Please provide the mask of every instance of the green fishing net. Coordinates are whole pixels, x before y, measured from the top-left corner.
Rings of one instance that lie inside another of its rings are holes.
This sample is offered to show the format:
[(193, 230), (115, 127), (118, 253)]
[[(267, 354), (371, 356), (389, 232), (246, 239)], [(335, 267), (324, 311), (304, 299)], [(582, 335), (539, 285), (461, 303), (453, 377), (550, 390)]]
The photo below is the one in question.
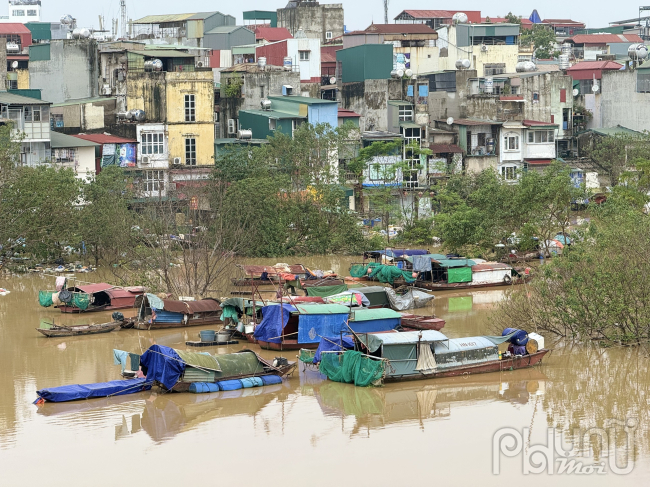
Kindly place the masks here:
[(328, 377), (331, 381), (350, 383), (360, 387), (365, 387), (382, 378), (384, 374), (384, 361), (371, 359), (356, 351), (347, 351), (341, 354), (333, 353), (323, 353), (319, 367), (320, 372)]
[[(367, 265), (357, 264), (352, 266), (350, 270), (350, 276), (357, 278), (367, 276), (372, 279), (375, 279), (382, 283), (388, 283), (392, 285), (395, 279), (402, 278), (408, 283), (412, 283), (416, 280), (412, 276), (411, 272), (403, 270), (395, 266), (376, 263), (371, 263)], [(371, 269), (371, 273), (368, 275), (368, 269)]]
[(55, 293), (52, 291), (39, 291), (39, 304), (44, 307), (48, 307), (53, 305), (52, 295)]
[(90, 295), (85, 293), (73, 293), (72, 305), (82, 310), (86, 310), (90, 304)]

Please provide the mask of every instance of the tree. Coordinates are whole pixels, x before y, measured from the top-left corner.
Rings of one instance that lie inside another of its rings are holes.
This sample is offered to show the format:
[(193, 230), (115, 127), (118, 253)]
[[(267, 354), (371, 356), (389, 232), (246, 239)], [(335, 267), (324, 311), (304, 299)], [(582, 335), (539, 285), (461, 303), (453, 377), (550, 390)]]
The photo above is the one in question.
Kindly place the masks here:
[(516, 24), (521, 24), (521, 18), (515, 15), (511, 12), (507, 12), (509, 13), (505, 16), (505, 21), (506, 19), (507, 23)]
[(560, 53), (554, 48), (556, 41), (554, 30), (548, 26), (540, 24), (534, 24), (532, 28), (523, 30), (520, 35), (520, 42), (522, 46), (533, 46), (534, 56), (538, 59), (550, 59), (555, 57)]
[(600, 170), (609, 176), (612, 186), (618, 185), (622, 175), (632, 169), (638, 164), (643, 165), (643, 161), (647, 159), (646, 155), (650, 141), (650, 137), (647, 133), (637, 135), (619, 134), (608, 136), (595, 136), (592, 140), (591, 146), (586, 148), (585, 153), (596, 165)]

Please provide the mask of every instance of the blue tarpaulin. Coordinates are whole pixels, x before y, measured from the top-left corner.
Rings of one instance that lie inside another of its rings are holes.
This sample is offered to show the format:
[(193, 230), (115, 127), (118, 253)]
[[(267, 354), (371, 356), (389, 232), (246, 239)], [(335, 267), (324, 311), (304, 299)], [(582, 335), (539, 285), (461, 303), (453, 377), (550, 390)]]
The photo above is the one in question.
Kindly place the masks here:
[(143, 366), (147, 368), (147, 379), (150, 381), (157, 381), (164, 385), (167, 389), (171, 389), (176, 383), (185, 370), (185, 363), (174, 349), (159, 345), (152, 345), (141, 357), (140, 361)]
[(343, 332), (349, 331), (346, 324), (350, 316), (347, 314), (302, 314), (299, 319), (298, 336), (298, 343), (318, 343), (322, 336), (336, 336)]
[(381, 319), (357, 322), (359, 321), (350, 321), (349, 325), (355, 333), (367, 333), (389, 331), (394, 329), (401, 324), (401, 318), (388, 318), (386, 319)]
[(131, 394), (151, 389), (151, 380), (143, 379), (119, 380), (102, 383), (63, 386), (51, 388), (47, 388), (37, 391), (38, 397), (51, 402), (65, 402), (83, 399), (98, 398), (121, 395)]
[(542, 21), (536, 9), (534, 9), (529, 18), (529, 19), (533, 24), (537, 24), (542, 23)]
[(313, 363), (316, 364), (320, 362), (322, 352), (337, 351), (341, 351), (354, 348), (354, 339), (350, 336), (339, 336), (335, 337), (322, 337), (318, 347), (315, 353)]
[[(273, 305), (262, 307), (262, 321), (255, 329), (254, 338), (261, 341), (276, 343), (281, 343), (281, 337), (283, 330), (287, 323), (291, 312), (297, 311), (296, 307), (286, 304), (280, 305)], [(280, 323), (280, 317), (282, 314), (282, 323)]]

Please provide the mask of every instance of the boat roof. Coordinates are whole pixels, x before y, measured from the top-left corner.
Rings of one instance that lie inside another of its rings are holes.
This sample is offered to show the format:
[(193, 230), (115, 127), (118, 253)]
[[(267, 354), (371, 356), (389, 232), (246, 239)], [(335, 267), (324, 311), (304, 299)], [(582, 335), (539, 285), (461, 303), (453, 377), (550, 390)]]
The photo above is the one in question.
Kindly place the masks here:
[(349, 291), (359, 292), (363, 294), (384, 293), (385, 295), (385, 290), (386, 288), (382, 286), (367, 286), (365, 287), (349, 288)]
[(350, 321), (358, 322), (375, 320), (392, 319), (401, 319), (401, 314), (389, 308), (378, 308), (376, 309), (361, 309), (353, 311), (353, 316)]
[(208, 298), (202, 300), (194, 301), (163, 300), (164, 306), (164, 310), (169, 312), (187, 314), (204, 313), (220, 311), (221, 307), (216, 299)]
[(297, 304), (293, 307), (295, 307), (298, 314), (305, 315), (335, 314), (349, 314), (351, 310), (347, 306), (336, 304), (312, 304), (304, 303), (302, 304)]
[(246, 274), (250, 276), (264, 273), (265, 272), (270, 275), (277, 275), (281, 273), (300, 274), (305, 272), (306, 270), (304, 266), (300, 264), (288, 265), (288, 272), (287, 267), (281, 266), (253, 265), (249, 265), (237, 266), (243, 269)]
[(88, 284), (78, 285), (74, 287), (85, 293), (90, 294), (105, 291), (111, 290), (115, 287), (113, 285), (106, 283), (97, 283), (93, 284)]
[(429, 343), (439, 341), (445, 341), (449, 339), (439, 331), (432, 330), (421, 330), (423, 331), (403, 332), (358, 334), (359, 339), (368, 349), (371, 353), (376, 351), (382, 346), (403, 345), (416, 344), (419, 342)]

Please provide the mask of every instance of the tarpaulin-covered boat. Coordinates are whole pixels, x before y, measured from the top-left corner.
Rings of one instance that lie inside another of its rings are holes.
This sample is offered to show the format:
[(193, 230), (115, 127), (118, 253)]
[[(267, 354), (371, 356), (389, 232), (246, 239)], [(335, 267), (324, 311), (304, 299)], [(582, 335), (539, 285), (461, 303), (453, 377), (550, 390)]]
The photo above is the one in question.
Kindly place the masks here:
[(152, 382), (142, 378), (141, 379), (125, 380), (119, 380), (102, 383), (72, 385), (49, 388), (45, 388), (37, 391), (38, 399), (34, 402), (37, 404), (44, 401), (55, 402), (65, 402), (85, 399), (100, 398), (131, 394), (151, 389)]
[(98, 283), (94, 284), (81, 284), (58, 291), (39, 291), (39, 301), (42, 306), (46, 307), (54, 305), (64, 313), (71, 313), (105, 311), (134, 308), (137, 297), (143, 294), (145, 290), (143, 287), (117, 287), (107, 283)]
[(138, 319), (133, 327), (143, 330), (196, 326), (201, 325), (205, 326), (223, 323), (221, 319), (222, 309), (218, 301), (210, 298), (196, 301), (183, 301), (162, 299), (155, 295), (147, 293), (142, 301), (138, 314)]
[(121, 326), (122, 322), (108, 322), (110, 323), (93, 324), (75, 325), (67, 326), (51, 324), (49, 328), (36, 328), (36, 330), (47, 337), (64, 337), (88, 335), (107, 333), (119, 329)]
[(538, 350), (536, 345), (528, 350), (524, 347), (519, 353), (502, 356), (498, 349), (498, 345), (506, 342), (519, 343), (527, 340), (526, 331), (515, 330), (502, 337), (482, 336), (450, 339), (438, 331), (431, 330), (396, 333), (376, 333), (358, 334), (354, 350), (323, 352), (320, 363), (320, 371), (332, 380), (339, 382), (350, 382), (360, 386), (365, 386), (382, 382), (405, 381), (465, 375), (517, 369), (537, 365), (550, 350), (542, 348)]
[(400, 324), (401, 314), (387, 308), (379, 309), (361, 309), (353, 310), (346, 306), (335, 304), (318, 305), (314, 304), (295, 305), (281, 304), (262, 307), (263, 320), (255, 329), (254, 336), (261, 348), (273, 350), (297, 350), (303, 348), (316, 348), (322, 336), (337, 336), (343, 333), (349, 333), (350, 329), (359, 333), (387, 331), (397, 328)]

